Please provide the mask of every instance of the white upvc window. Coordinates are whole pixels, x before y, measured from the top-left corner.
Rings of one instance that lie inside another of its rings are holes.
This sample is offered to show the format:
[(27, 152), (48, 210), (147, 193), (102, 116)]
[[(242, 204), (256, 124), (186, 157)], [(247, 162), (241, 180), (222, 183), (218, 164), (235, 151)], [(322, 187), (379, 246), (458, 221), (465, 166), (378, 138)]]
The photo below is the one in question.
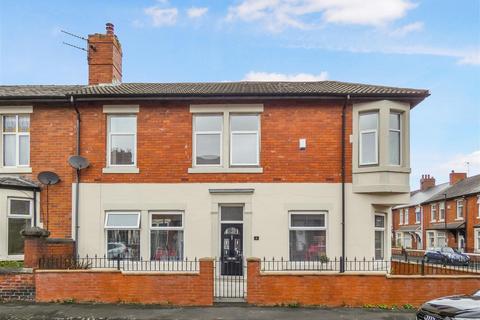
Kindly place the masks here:
[(375, 260), (383, 260), (385, 257), (385, 241), (386, 219), (386, 215), (382, 213), (375, 213), (374, 218), (374, 242)]
[(397, 232), (396, 235), (396, 246), (398, 247), (402, 247), (403, 245), (403, 232)]
[(392, 165), (401, 165), (402, 151), (402, 141), (401, 137), (402, 123), (401, 119), (403, 115), (399, 112), (390, 112), (389, 123), (389, 163)]
[(8, 220), (8, 228), (7, 235), (8, 233), (7, 248), (8, 256), (20, 256), (24, 254), (24, 240), (20, 233), (21, 230), (29, 226), (32, 226), (33, 218), (33, 200), (24, 198), (8, 198), (8, 212), (7, 216)]
[(436, 220), (436, 210), (437, 204), (431, 204), (431, 222), (435, 222)]
[(404, 212), (404, 224), (407, 225), (409, 224), (409, 208), (406, 208)]
[(359, 165), (377, 165), (378, 163), (378, 112), (367, 112), (359, 114)]
[(415, 223), (418, 224), (421, 222), (422, 212), (422, 208), (419, 206), (418, 205), (415, 209)]
[(180, 211), (171, 211), (167, 212), (161, 211), (157, 211), (153, 212), (150, 212), (150, 260), (182, 260), (184, 257), (184, 213)]
[(439, 221), (444, 221), (445, 219), (445, 202), (440, 202), (439, 205)]
[(259, 166), (259, 116), (256, 114), (232, 114), (230, 117), (230, 165), (235, 166)]
[(463, 199), (460, 199), (456, 201), (456, 219), (459, 220), (463, 220), (464, 218), (464, 203)]
[(107, 116), (108, 125), (107, 128), (108, 133), (107, 142), (107, 162), (109, 167), (136, 167), (137, 141), (137, 119), (136, 115), (126, 114), (112, 114)]
[(434, 231), (431, 231), (427, 232), (427, 237), (428, 241), (427, 245), (427, 249), (436, 247), (435, 246), (435, 233)]
[(440, 247), (444, 247), (447, 246), (446, 234), (445, 231), (437, 231), (436, 234), (436, 246)]
[(409, 249), (413, 248), (412, 247), (412, 236), (408, 233), (404, 233), (404, 248)]
[(477, 217), (480, 218), (480, 195), (478, 195), (477, 198)]
[(118, 258), (123, 259), (136, 260), (140, 260), (140, 212), (136, 211), (112, 211), (106, 213), (105, 221), (107, 258), (114, 259)]
[(199, 114), (194, 116), (194, 138), (193, 148), (194, 166), (220, 166), (222, 163), (222, 149), (223, 141), (222, 137), (223, 129), (223, 115), (219, 114)]
[(289, 214), (289, 255), (291, 261), (301, 261), (318, 260), (322, 257), (327, 255), (327, 251), (326, 247), (327, 243), (327, 211), (291, 211)]
[(30, 116), (27, 114), (20, 114), (18, 115), (6, 115), (2, 116), (2, 132), (3, 140), (2, 138), (3, 148), (3, 167), (28, 167), (30, 163)]
[(399, 225), (403, 225), (404, 221), (404, 209), (399, 209)]
[(476, 253), (480, 253), (480, 229), (476, 228), (475, 231), (474, 235), (475, 245), (475, 251)]

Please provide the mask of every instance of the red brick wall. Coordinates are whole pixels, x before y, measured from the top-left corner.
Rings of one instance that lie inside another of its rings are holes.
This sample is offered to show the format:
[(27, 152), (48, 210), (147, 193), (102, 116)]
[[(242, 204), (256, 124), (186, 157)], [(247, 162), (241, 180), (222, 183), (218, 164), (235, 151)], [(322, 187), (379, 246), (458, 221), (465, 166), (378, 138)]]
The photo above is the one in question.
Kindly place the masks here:
[[(138, 148), (137, 161), (140, 174), (101, 174), (106, 164), (106, 116), (103, 112), (103, 105), (98, 103), (81, 104), (80, 109), (82, 116), (82, 154), (90, 160), (91, 166), (82, 172), (82, 182), (149, 182), (164, 183), (199, 182), (341, 182), (341, 103), (323, 102), (301, 102), (293, 101), (264, 101), (264, 111), (261, 115), (261, 165), (264, 170), (264, 174), (187, 174), (192, 162), (192, 115), (189, 111), (190, 102), (140, 102), (140, 111), (137, 116), (137, 138)], [(347, 182), (351, 182), (351, 145), (348, 141), (351, 130), (351, 108), (348, 108), (347, 122)], [(307, 138), (307, 150), (301, 151), (298, 147), (299, 138)], [(130, 104), (139, 103), (131, 100)]]
[(0, 271), (0, 301), (34, 301), (34, 296), (35, 290), (34, 277), (33, 273), (29, 272), (5, 271)]
[(24, 256), (24, 266), (30, 268), (34, 268), (38, 267), (39, 259), (43, 257), (73, 257), (74, 253), (74, 241), (68, 241), (64, 239), (59, 239), (32, 237), (25, 237)]
[(376, 305), (380, 304), (400, 306), (406, 304), (418, 306), (431, 299), (449, 295), (471, 293), (480, 288), (480, 276), (396, 276), (388, 277), (384, 275), (356, 275), (348, 274), (342, 275), (338, 274), (332, 275), (272, 275), (260, 274), (260, 261), (251, 261), (248, 265), (248, 288), (247, 303), (262, 305), (270, 305), (296, 303), (303, 305), (320, 305), (334, 307), (346, 305), (351, 306), (361, 307), (367, 304)]
[(166, 273), (150, 273), (124, 274), (119, 271), (107, 271), (77, 270), (73, 271), (57, 270), (48, 271), (44, 270), (35, 272), (36, 292), (36, 302), (48, 302), (72, 300), (76, 302), (121, 303), (168, 304), (183, 306), (209, 306), (213, 304), (213, 260), (200, 260), (200, 272), (196, 274)]

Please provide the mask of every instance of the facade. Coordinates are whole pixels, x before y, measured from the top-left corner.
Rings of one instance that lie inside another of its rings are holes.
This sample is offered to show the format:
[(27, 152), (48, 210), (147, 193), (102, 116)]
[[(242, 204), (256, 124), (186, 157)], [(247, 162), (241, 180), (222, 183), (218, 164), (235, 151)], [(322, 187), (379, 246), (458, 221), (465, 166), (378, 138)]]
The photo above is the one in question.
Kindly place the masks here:
[[(51, 231), (51, 237), (76, 240), (77, 254), (152, 260), (181, 259), (188, 257), (218, 257), (240, 260), (252, 256), (282, 257), (292, 260), (310, 260), (325, 257), (370, 257), (381, 259), (389, 257), (392, 224), (391, 207), (409, 202), (409, 126), (410, 110), (428, 96), (428, 91), (326, 81), (307, 83), (271, 82), (193, 83), (122, 83), (122, 51), (112, 26), (108, 25), (106, 34), (89, 35), (89, 86), (0, 86), (0, 102), (3, 113), (2, 174), (36, 181), (40, 171), (54, 171), (60, 178), (60, 183), (42, 189), (36, 224)], [(23, 117), (29, 116), (29, 146), (19, 150), (29, 149), (29, 161), (17, 160), (15, 167), (6, 165), (11, 153), (5, 137), (10, 127), (8, 113), (16, 116), (17, 142), (24, 131)], [(71, 155), (81, 155), (89, 161), (89, 167), (78, 172), (68, 164)], [(2, 258), (11, 257), (3, 251)]]
[[(479, 209), (480, 203), (480, 175), (469, 177), (464, 173), (458, 173), (451, 171), (450, 176), (450, 182), (435, 186), (435, 179), (429, 176), (424, 176), (421, 180), (428, 179), (433, 180), (425, 190), (414, 191), (411, 196), (410, 206), (396, 206), (392, 212), (394, 223), (395, 246), (404, 248), (423, 250), (438, 247), (447, 246), (469, 253), (480, 253), (480, 217)], [(412, 211), (419, 213), (421, 223), (417, 223), (415, 228), (410, 220)], [(415, 240), (409, 241), (413, 231), (415, 235)], [(406, 218), (406, 211), (410, 212), (410, 218)]]

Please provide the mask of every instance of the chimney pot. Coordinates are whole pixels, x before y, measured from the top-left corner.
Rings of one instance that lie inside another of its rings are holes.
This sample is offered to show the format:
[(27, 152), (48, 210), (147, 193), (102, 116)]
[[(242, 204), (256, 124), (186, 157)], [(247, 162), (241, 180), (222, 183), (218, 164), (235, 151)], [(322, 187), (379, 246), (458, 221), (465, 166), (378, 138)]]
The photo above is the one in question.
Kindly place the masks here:
[(106, 23), (106, 34), (110, 34), (113, 35), (114, 33), (114, 25), (111, 23)]
[(430, 174), (422, 174), (422, 177), (420, 181), (420, 190), (423, 191), (435, 186), (435, 179), (434, 177), (429, 175)]

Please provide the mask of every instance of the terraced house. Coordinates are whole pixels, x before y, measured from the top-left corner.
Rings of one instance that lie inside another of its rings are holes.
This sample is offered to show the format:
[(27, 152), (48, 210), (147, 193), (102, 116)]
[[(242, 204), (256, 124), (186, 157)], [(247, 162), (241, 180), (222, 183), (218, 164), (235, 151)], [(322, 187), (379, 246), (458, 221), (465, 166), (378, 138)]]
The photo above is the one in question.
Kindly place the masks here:
[[(291, 260), (310, 260), (324, 257), (370, 257), (381, 259), (389, 257), (392, 224), (391, 207), (409, 202), (410, 157), (409, 152), (409, 128), (411, 109), (429, 95), (428, 91), (332, 81), (308, 82), (134, 83), (122, 83), (122, 49), (111, 25), (107, 25), (107, 34), (90, 34), (88, 58), (89, 85), (17, 86), (0, 86), (2, 126), (0, 195), (0, 254), (1, 258), (22, 258), (22, 242), (19, 232), (24, 225), (37, 225), (49, 230), (52, 238), (73, 239), (79, 255), (93, 254), (159, 260), (192, 257), (222, 257), (241, 265), (246, 257), (284, 257)], [(37, 182), (37, 174), (44, 171), (55, 172), (61, 180), (47, 187)], [(68, 160), (71, 155), (80, 155), (88, 160), (89, 166), (79, 172), (70, 166)]]

